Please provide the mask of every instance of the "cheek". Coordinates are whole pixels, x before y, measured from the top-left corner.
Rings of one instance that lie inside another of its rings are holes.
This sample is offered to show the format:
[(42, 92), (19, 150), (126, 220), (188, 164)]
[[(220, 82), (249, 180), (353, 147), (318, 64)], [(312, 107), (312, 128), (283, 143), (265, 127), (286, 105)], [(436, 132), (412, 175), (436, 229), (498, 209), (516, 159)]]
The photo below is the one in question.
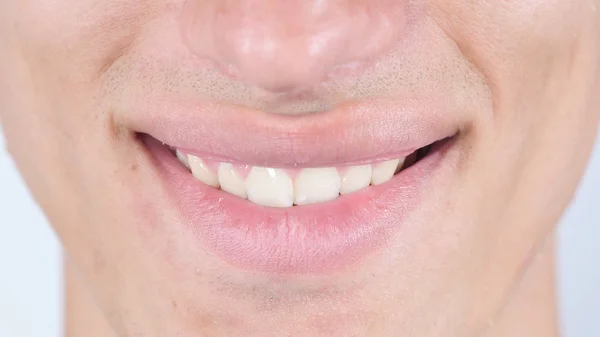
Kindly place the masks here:
[[(456, 42), (463, 55), (481, 72), (493, 98), (493, 117), (488, 120), (480, 119), (478, 129), (482, 135), (494, 135), (495, 139), (491, 146), (497, 147), (496, 157), (502, 158), (503, 175), (511, 173), (517, 181), (520, 170), (537, 163), (534, 157), (562, 158), (555, 159), (551, 168), (564, 165), (572, 160), (581, 161), (581, 155), (573, 159), (574, 151), (568, 149), (578, 149), (578, 143), (588, 144), (588, 139), (594, 132), (594, 122), (599, 111), (594, 92), (598, 90), (599, 66), (600, 16), (595, 8), (599, 2), (594, 0), (556, 0), (552, 1), (529, 1), (509, 2), (487, 1), (440, 1), (436, 19), (443, 28)], [(549, 169), (540, 161), (540, 170)], [(561, 174), (553, 168), (552, 174)]]
[(526, 97), (534, 90), (539, 90), (545, 79), (555, 73), (557, 69), (565, 66), (576, 40), (587, 41), (590, 37), (590, 31), (598, 20), (593, 10), (594, 0), (519, 1), (515, 2), (456, 0), (454, 1), (437, 1), (438, 6), (433, 15), (445, 32), (454, 39), (462, 53), (485, 77), (487, 84), (495, 94), (497, 100), (512, 100), (515, 93), (521, 93)]
[(126, 52), (127, 47), (139, 36), (142, 25), (162, 11), (166, 1), (150, 0), (133, 0), (111, 1), (86, 0), (74, 2), (65, 0), (50, 1), (42, 0), (28, 0), (18, 2), (17, 15), (11, 20), (15, 28), (13, 34), (23, 55), (30, 64), (39, 66), (34, 73), (53, 71), (55, 77), (60, 77), (74, 84), (85, 84), (98, 81), (107, 65)]

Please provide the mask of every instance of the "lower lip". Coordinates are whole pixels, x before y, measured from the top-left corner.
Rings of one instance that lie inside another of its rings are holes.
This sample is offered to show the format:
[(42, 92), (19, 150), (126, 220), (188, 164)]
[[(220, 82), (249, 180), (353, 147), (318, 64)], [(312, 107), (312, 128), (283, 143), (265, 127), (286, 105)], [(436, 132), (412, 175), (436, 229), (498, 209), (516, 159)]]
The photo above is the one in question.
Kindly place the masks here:
[(242, 269), (277, 274), (321, 274), (335, 272), (358, 265), (368, 256), (385, 246), (391, 236), (406, 225), (411, 214), (418, 208), (427, 183), (439, 167), (454, 142), (454, 138), (442, 143), (416, 164), (398, 174), (388, 183), (368, 188), (326, 203), (286, 208), (269, 208), (260, 206), (204, 184), (197, 180), (184, 168), (167, 147), (150, 137), (144, 137), (143, 141), (151, 153), (168, 192), (178, 205), (182, 221), (192, 235), (206, 248), (228, 263)]

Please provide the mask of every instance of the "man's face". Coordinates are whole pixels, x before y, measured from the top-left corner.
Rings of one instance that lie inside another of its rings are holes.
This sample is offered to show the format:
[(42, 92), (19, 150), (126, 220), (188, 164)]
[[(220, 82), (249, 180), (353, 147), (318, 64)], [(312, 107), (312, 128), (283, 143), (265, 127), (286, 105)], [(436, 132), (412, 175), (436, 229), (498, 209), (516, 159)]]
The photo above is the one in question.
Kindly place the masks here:
[(419, 0), (336, 1), (164, 0), (75, 1), (1, 0), (0, 5), (0, 115), (8, 147), (29, 186), (63, 242), (68, 258), (78, 269), (113, 328), (120, 336), (314, 336), (472, 336), (483, 332), (502, 307), (571, 198), (593, 142), (600, 112), (600, 0), (511, 1)]

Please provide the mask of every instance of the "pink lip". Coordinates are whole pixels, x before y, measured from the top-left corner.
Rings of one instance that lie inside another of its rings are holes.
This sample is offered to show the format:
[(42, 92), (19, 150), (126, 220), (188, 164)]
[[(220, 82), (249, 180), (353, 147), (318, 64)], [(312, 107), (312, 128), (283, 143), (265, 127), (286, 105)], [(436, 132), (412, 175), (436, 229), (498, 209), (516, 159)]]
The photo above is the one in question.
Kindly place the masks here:
[[(182, 222), (199, 244), (230, 264), (248, 270), (279, 274), (312, 274), (329, 273), (358, 264), (373, 252), (384, 247), (387, 241), (398, 229), (406, 226), (411, 214), (419, 205), (429, 179), (438, 168), (453, 165), (440, 165), (455, 139), (445, 142), (415, 165), (403, 171), (386, 184), (370, 187), (327, 203), (279, 209), (263, 207), (203, 184), (190, 174), (162, 142), (172, 147), (185, 149), (209, 159), (271, 167), (314, 167), (357, 163), (405, 156), (418, 149), (456, 134), (460, 124), (439, 112), (428, 100), (403, 100), (401, 104), (382, 101), (349, 105), (329, 112), (303, 116), (280, 116), (249, 110), (206, 104), (194, 106), (152, 102), (141, 116), (131, 113), (133, 128), (146, 136), (142, 138), (150, 152), (167, 191), (178, 207)], [(449, 115), (458, 116), (449, 110)]]
[(213, 103), (185, 104), (155, 100), (151, 104), (141, 103), (137, 111), (127, 116), (137, 132), (148, 134), (173, 147), (209, 160), (270, 167), (282, 167), (286, 168), (340, 166), (377, 162), (406, 156), (420, 148), (439, 140), (452, 136), (457, 133), (457, 121), (450, 118), (457, 116), (447, 106), (435, 105), (431, 99), (414, 99), (393, 100), (380, 100), (343, 105), (331, 111), (300, 116), (288, 116), (265, 113), (261, 111)]

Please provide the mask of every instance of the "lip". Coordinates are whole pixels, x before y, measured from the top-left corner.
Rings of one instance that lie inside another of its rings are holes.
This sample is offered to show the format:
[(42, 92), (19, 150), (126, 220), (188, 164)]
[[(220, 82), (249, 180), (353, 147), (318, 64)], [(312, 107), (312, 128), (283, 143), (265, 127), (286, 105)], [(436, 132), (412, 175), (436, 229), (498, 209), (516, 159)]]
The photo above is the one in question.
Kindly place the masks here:
[(240, 107), (207, 102), (186, 104), (160, 100), (140, 104), (134, 113), (127, 116), (137, 132), (150, 135), (154, 138), (179, 150), (208, 160), (277, 168), (342, 166), (376, 162), (407, 156), (418, 149), (442, 139), (455, 135), (458, 131), (458, 122), (452, 119), (460, 115), (452, 112), (446, 104), (433, 104), (442, 100), (423, 98), (399, 99), (390, 100), (379, 100), (343, 104), (330, 111), (297, 116), (279, 115)]
[(168, 194), (178, 207), (182, 222), (189, 232), (202, 246), (207, 248), (229, 264), (245, 270), (285, 275), (304, 275), (327, 274), (357, 265), (373, 252), (386, 245), (389, 238), (398, 230), (408, 225), (410, 216), (420, 203), (429, 179), (441, 165), (457, 139), (449, 139), (416, 164), (401, 172), (386, 184), (370, 187), (327, 203), (285, 208), (269, 208), (260, 206), (204, 184), (193, 177), (172, 154), (168, 148), (153, 138), (146, 136), (143, 140), (157, 168)]

